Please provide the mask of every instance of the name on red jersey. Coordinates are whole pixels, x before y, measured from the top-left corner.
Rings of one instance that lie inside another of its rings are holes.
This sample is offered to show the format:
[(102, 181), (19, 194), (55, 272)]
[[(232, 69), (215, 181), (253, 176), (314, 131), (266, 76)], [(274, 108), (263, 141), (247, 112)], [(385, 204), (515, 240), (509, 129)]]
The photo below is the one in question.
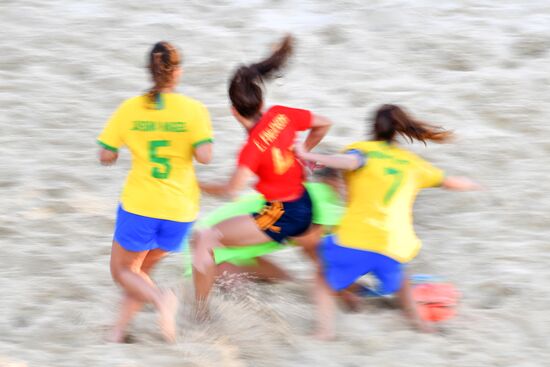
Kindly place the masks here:
[(253, 139), (253, 142), (260, 152), (265, 152), (271, 143), (276, 140), (276, 139), (284, 128), (288, 125), (289, 121), (288, 117), (283, 114), (277, 114), (268, 125), (265, 129), (258, 134), (258, 139)]

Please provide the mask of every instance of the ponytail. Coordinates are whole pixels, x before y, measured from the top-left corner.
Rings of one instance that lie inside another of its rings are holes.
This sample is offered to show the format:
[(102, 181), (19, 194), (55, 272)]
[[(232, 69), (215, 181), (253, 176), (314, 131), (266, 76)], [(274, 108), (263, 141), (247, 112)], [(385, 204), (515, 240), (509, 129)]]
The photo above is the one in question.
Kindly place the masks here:
[(262, 61), (251, 65), (250, 67), (262, 80), (269, 79), (273, 77), (275, 72), (280, 70), (286, 63), (289, 57), (293, 51), (293, 39), (291, 35), (286, 35), (270, 56)]
[(428, 140), (440, 143), (447, 141), (451, 138), (452, 132), (446, 130), (438, 126), (436, 126), (414, 119), (399, 106), (387, 104), (380, 107), (376, 113), (375, 118), (373, 133), (376, 140), (383, 140), (389, 142), (393, 142), (397, 133), (407, 138), (411, 141), (416, 140), (424, 143)]
[(181, 58), (176, 48), (169, 43), (163, 41), (155, 44), (149, 55), (149, 67), (154, 85), (149, 90), (147, 93), (147, 99), (149, 104), (155, 104), (162, 89), (163, 89), (169, 86), (173, 83), (173, 72), (181, 64)]
[(291, 36), (286, 36), (269, 57), (257, 63), (246, 66), (240, 66), (234, 74), (230, 81), (230, 85), (228, 90), (229, 96), (233, 106), (243, 117), (250, 118), (254, 117), (258, 115), (263, 102), (263, 96), (262, 83), (272, 78), (276, 72), (283, 68), (292, 52), (293, 46), (293, 40)]

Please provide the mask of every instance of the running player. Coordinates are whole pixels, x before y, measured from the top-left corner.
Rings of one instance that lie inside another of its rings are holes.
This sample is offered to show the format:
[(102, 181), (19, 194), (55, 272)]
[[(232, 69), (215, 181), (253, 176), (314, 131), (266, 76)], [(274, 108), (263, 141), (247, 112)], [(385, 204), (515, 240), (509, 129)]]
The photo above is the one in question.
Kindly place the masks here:
[[(215, 259), (217, 266), (217, 276), (234, 273), (247, 273), (253, 279), (269, 282), (288, 280), (292, 279), (291, 275), (284, 269), (264, 256), (285, 248), (286, 246), (274, 241), (266, 243), (243, 247), (220, 247), (213, 249)], [(318, 243), (324, 233), (329, 233), (333, 227), (338, 225), (343, 211), (343, 205), (340, 195), (340, 191), (342, 182), (339, 171), (334, 169), (325, 167), (314, 172), (315, 181), (304, 183), (312, 202), (312, 224), (321, 226), (322, 232), (318, 233), (320, 238), (314, 239), (314, 243)], [(197, 227), (211, 227), (223, 220), (239, 215), (251, 214), (260, 211), (266, 202), (261, 194), (247, 194), (236, 201), (228, 203), (220, 207), (197, 223)]]
[(152, 49), (149, 56), (149, 67), (154, 85), (147, 94), (131, 98), (122, 103), (108, 122), (98, 139), (100, 146), (100, 162), (105, 165), (114, 164), (118, 157), (118, 149), (124, 145), (130, 150), (132, 157), (132, 167), (125, 184), (118, 209), (111, 256), (111, 273), (115, 281), (123, 288), (124, 294), (119, 317), (108, 339), (117, 342), (124, 342), (127, 325), (144, 303), (152, 303), (159, 312), (159, 323), (166, 341), (174, 341), (177, 300), (172, 292), (159, 290), (149, 276), (154, 266), (170, 252), (179, 251), (198, 213), (200, 192), (193, 168), (193, 157), (200, 163), (209, 164), (212, 154), (212, 135), (209, 114), (202, 103), (174, 92), (182, 73), (180, 53), (168, 42), (158, 42)]
[(398, 134), (411, 140), (444, 142), (451, 136), (450, 132), (413, 119), (400, 107), (393, 105), (384, 105), (376, 113), (373, 132), (374, 141), (362, 141), (351, 144), (345, 150), (345, 154), (325, 155), (310, 153), (297, 147), (297, 153), (302, 159), (346, 171), (345, 175), (348, 197), (347, 206), (341, 222), (335, 233), (324, 238), (318, 249), (322, 270), (317, 278), (316, 295), (318, 328), (316, 334), (317, 338), (328, 339), (333, 337), (335, 303), (331, 293), (343, 291), (354, 283), (359, 277), (372, 272), (379, 280), (378, 294), (390, 294), (397, 291), (403, 308), (420, 329), (428, 331), (429, 327), (421, 321), (411, 296), (409, 282), (404, 274), (403, 265), (413, 259), (422, 246), (413, 229), (412, 210), (415, 198), (420, 188), (441, 187), (453, 190), (475, 190), (479, 186), (464, 177), (444, 177), (443, 172), (414, 154), (397, 146), (396, 139)]
[(195, 287), (199, 317), (205, 316), (202, 311), (206, 311), (207, 299), (216, 274), (216, 269), (212, 249), (221, 246), (247, 246), (271, 241), (282, 242), (291, 237), (302, 236), (302, 245), (306, 245), (307, 236), (303, 236), (310, 226), (312, 217), (312, 204), (308, 194), (304, 187), (304, 169), (293, 153), (294, 141), (298, 131), (310, 130), (305, 142), (305, 149), (309, 150), (316, 146), (328, 131), (330, 126), (329, 120), (311, 113), (310, 111), (282, 106), (275, 106), (264, 109), (262, 83), (269, 78), (284, 65), (292, 50), (292, 38), (287, 36), (267, 59), (251, 65), (238, 67), (231, 80), (229, 90), (233, 115), (248, 133), (248, 138), (241, 150), (238, 159), (238, 165), (230, 180), (225, 183), (201, 184), (201, 190), (212, 195), (233, 197), (237, 191), (243, 188), (250, 177), (255, 176), (258, 180), (255, 188), (265, 197), (267, 202), (261, 211), (252, 215), (242, 215), (225, 220), (211, 228), (198, 232), (194, 244), (193, 258)]

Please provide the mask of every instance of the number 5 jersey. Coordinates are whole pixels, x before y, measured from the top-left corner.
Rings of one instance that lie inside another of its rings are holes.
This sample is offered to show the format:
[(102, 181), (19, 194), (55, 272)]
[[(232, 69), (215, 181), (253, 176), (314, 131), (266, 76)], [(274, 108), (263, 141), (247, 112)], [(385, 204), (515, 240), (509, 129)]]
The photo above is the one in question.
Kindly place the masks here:
[(121, 146), (127, 146), (132, 156), (132, 166), (127, 178), (121, 197), (121, 202), (124, 210), (134, 214), (155, 218), (183, 222), (194, 221), (198, 215), (200, 194), (193, 166), (193, 152), (199, 145), (212, 142), (212, 130), (208, 111), (201, 102), (182, 95), (173, 93), (163, 93), (158, 96), (156, 103), (151, 104), (146, 96), (140, 96), (129, 99), (122, 103), (107, 123), (97, 142), (103, 147), (116, 152)]

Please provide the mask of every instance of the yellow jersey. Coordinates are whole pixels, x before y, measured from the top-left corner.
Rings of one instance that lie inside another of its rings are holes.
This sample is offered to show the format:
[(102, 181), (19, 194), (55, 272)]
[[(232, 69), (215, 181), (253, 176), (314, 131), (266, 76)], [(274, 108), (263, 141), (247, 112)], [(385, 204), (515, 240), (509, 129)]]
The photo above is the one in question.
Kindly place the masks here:
[(131, 151), (132, 165), (121, 196), (122, 207), (128, 212), (154, 218), (183, 222), (194, 221), (198, 214), (200, 193), (193, 166), (193, 150), (200, 145), (213, 141), (211, 124), (208, 112), (204, 105), (198, 101), (179, 94), (169, 93), (160, 95), (155, 105), (150, 104), (146, 96), (133, 97), (123, 102), (111, 117), (98, 139), (99, 144), (105, 148), (116, 152), (120, 147), (125, 146)]
[(408, 262), (416, 256), (422, 244), (414, 232), (412, 213), (414, 202), (419, 189), (438, 186), (442, 184), (444, 177), (443, 172), (411, 152), (381, 141), (370, 142), (359, 142), (349, 145), (346, 150), (356, 150), (366, 158), (365, 164), (356, 170), (347, 172), (345, 176), (348, 193), (348, 202), (342, 221), (336, 232), (339, 242), (342, 246), (366, 250), (382, 254), (401, 262)]

